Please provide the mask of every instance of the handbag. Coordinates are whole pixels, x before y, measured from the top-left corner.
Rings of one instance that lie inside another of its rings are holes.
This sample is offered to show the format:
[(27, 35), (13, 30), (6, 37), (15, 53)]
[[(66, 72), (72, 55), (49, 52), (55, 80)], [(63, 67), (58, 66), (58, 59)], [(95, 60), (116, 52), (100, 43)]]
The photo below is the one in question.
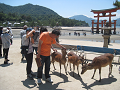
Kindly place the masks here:
[(37, 66), (40, 67), (42, 66), (41, 59), (39, 58), (35, 58)]
[(21, 54), (22, 54), (26, 55), (28, 52), (29, 49), (30, 37), (29, 40), (28, 46), (21, 46), (22, 52), (21, 50)]

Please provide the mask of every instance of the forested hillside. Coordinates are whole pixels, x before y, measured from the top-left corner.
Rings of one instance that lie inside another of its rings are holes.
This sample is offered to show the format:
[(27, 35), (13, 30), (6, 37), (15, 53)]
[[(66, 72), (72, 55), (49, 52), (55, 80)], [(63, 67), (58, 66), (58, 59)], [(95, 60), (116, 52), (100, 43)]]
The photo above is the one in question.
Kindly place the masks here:
[[(8, 24), (7, 21), (11, 22), (13, 24), (14, 22), (21, 23), (19, 22), (24, 22), (24, 24), (28, 24), (26, 25), (30, 26), (43, 25), (47, 26), (45, 25), (49, 26), (47, 25), (51, 26), (55, 26), (58, 21), (58, 25), (63, 26), (88, 26), (88, 23), (84, 22), (86, 21), (71, 20), (67, 18), (63, 18), (63, 17), (59, 15), (55, 12), (52, 10), (42, 6), (29, 4), (18, 6), (11, 6), (0, 3), (0, 25), (2, 25), (4, 21), (5, 22), (7, 23), (3, 25), (7, 25)], [(18, 25), (16, 26), (20, 26), (22, 25), (23, 27), (23, 24)], [(25, 22), (28, 21), (27, 23)]]

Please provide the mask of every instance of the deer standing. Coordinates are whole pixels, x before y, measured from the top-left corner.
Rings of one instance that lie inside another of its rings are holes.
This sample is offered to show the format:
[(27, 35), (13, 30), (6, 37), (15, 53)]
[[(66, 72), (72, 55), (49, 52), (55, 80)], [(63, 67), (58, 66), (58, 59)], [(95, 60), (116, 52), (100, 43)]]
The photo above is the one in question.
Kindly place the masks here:
[[(73, 65), (73, 78), (74, 76), (75, 64), (77, 66), (78, 74), (78, 76), (80, 76), (79, 73), (79, 64), (82, 64), (84, 61), (84, 55), (83, 57), (79, 56), (78, 56), (74, 53), (72, 52), (70, 52), (66, 55), (68, 55), (68, 61), (70, 64), (70, 72), (71, 70), (71, 62)], [(68, 64), (67, 65), (68, 67)]]
[(105, 67), (105, 66), (109, 65), (109, 72), (108, 76), (109, 78), (112, 72), (112, 61), (114, 57), (114, 55), (109, 53), (106, 53), (106, 54), (96, 57), (93, 59), (92, 63), (90, 63), (87, 65), (82, 66), (82, 70), (81, 74), (83, 74), (88, 70), (94, 69), (94, 72), (92, 78), (93, 79), (97, 68), (98, 70), (99, 68), (99, 77), (100, 75), (99, 83), (101, 80), (101, 67)]
[(54, 52), (51, 54), (52, 58), (52, 61), (51, 61), (53, 64), (54, 70), (56, 70), (55, 67), (54, 63), (55, 61), (59, 62), (60, 66), (60, 77), (61, 75), (61, 64), (63, 64), (65, 69), (66, 74), (67, 76), (67, 69), (66, 65), (65, 65), (67, 60), (66, 59), (66, 55), (67, 53), (65, 49), (61, 49), (62, 54), (59, 52)]

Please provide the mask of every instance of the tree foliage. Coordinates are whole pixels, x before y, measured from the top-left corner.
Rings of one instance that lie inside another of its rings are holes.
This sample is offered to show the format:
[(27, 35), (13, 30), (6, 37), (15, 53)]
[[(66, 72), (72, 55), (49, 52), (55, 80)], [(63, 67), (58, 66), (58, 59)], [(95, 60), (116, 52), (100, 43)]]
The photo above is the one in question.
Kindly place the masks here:
[(120, 1), (116, 0), (116, 2), (112, 4), (115, 6), (119, 8), (120, 8)]
[[(45, 7), (40, 6), (36, 5), (28, 4), (21, 6), (17, 6), (13, 7), (8, 5), (2, 4), (0, 2), (0, 23), (2, 24), (4, 22), (8, 21), (12, 23), (17, 22), (25, 22), (19, 25), (16, 26), (24, 26), (22, 25), (27, 24), (29, 26), (37, 26), (35, 25), (43, 26), (41, 25), (48, 26), (56, 26), (57, 21), (60, 26), (89, 26), (87, 25), (89, 24), (84, 21), (73, 20), (66, 18), (64, 18), (58, 15), (58, 14), (51, 10)], [(27, 21), (29, 22), (26, 22)]]

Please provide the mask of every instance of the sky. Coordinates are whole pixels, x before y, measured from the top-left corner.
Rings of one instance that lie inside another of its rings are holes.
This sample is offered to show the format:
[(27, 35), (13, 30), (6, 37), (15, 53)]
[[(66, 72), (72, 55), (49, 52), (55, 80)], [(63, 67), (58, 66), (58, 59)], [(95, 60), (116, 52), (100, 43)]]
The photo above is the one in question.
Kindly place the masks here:
[[(17, 6), (24, 5), (30, 3), (34, 5), (38, 5), (41, 6), (46, 7), (54, 11), (61, 16), (65, 18), (68, 18), (75, 15), (84, 15), (88, 17), (94, 18), (95, 20), (94, 15), (96, 14), (92, 14), (94, 13), (90, 11), (93, 10), (99, 10), (113, 8), (116, 6), (113, 6), (113, 2), (117, 1), (115, 0), (0, 0), (0, 3), (2, 3), (12, 6)], [(112, 19), (120, 18), (120, 10), (116, 10), (118, 11), (112, 14), (116, 14), (116, 16), (111, 18)], [(105, 18), (101, 18), (99, 19), (103, 19)], [(119, 1), (120, 1), (120, 0), (117, 0)]]

